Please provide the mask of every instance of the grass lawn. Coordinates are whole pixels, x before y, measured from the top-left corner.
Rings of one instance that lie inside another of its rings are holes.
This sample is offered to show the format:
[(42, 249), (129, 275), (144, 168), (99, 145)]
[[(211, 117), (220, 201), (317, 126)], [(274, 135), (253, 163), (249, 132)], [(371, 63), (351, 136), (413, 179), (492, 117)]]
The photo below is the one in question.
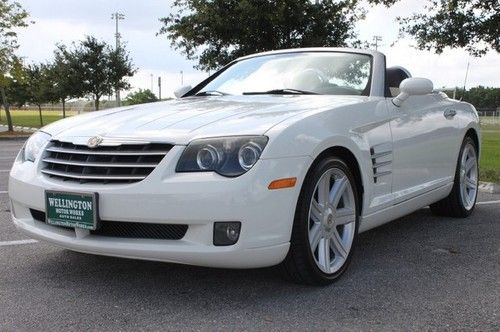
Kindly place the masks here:
[[(482, 137), (482, 149), (480, 165), (480, 179), (483, 181), (488, 181), (500, 183), (500, 118), (488, 117), (481, 117)], [(40, 127), (40, 123), (39, 116), (37, 111), (25, 111), (13, 110), (11, 112), (14, 125), (29, 127)], [(59, 110), (44, 110), (42, 116), (44, 125), (51, 123), (62, 118), (62, 112)], [(6, 124), (5, 112), (1, 109), (0, 114), (0, 124)], [(71, 116), (77, 113), (73, 111), (68, 111), (66, 116)]]
[[(27, 111), (11, 110), (11, 114), (14, 125), (18, 126), (31, 127), (41, 127), (38, 111)], [(58, 110), (43, 110), (42, 115), (43, 125), (46, 125), (50, 123), (58, 120), (62, 118), (62, 111)], [(6, 116), (4, 110), (0, 110), (0, 124), (7, 124)], [(66, 116), (76, 115), (76, 112), (67, 111)]]
[(481, 181), (484, 181), (500, 183), (500, 118), (486, 117), (481, 118), (482, 138), (482, 147), (480, 165), (480, 177)]

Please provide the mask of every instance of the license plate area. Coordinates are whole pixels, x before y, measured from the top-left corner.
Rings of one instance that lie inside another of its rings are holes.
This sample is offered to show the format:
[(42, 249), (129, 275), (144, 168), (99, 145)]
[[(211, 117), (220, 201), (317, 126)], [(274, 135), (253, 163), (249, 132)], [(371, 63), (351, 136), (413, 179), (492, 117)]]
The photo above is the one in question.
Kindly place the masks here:
[(96, 230), (98, 226), (98, 204), (97, 193), (81, 193), (54, 191), (47, 190), (45, 193), (46, 217), (46, 223), (51, 225), (92, 230)]

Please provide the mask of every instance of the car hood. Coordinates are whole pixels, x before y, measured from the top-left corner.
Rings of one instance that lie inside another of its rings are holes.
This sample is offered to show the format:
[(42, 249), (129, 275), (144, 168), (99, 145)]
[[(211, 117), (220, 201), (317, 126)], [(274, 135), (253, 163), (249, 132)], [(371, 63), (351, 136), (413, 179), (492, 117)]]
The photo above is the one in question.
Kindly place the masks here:
[(58, 139), (93, 136), (98, 135), (108, 138), (122, 138), (144, 140), (152, 142), (167, 142), (175, 144), (186, 144), (194, 138), (239, 135), (261, 135), (277, 124), (287, 119), (303, 112), (324, 110), (355, 103), (362, 102), (367, 97), (351, 96), (274, 96), (257, 96), (190, 97), (177, 100), (132, 106), (88, 113), (83, 115), (71, 117), (52, 124), (42, 129)]

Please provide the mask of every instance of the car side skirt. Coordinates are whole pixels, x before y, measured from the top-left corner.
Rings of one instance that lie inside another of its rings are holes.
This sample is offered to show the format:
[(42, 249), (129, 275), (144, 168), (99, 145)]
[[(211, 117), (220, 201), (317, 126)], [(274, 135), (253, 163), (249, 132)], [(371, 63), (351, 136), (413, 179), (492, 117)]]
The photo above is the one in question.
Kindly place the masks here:
[(359, 231), (360, 233), (366, 231), (384, 224), (409, 214), (420, 209), (438, 201), (442, 199), (448, 195), (453, 187), (453, 183), (452, 182), (415, 197), (378, 211), (372, 214), (363, 216), (361, 219)]

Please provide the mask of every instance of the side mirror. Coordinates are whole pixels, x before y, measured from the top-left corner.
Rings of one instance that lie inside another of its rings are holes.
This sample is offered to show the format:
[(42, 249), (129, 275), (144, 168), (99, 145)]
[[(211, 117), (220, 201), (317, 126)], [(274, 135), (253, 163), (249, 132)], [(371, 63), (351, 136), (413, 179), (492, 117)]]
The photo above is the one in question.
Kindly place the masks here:
[(193, 88), (189, 85), (185, 86), (183, 86), (179, 88), (174, 91), (174, 94), (176, 98), (180, 98), (182, 97), (192, 89)]
[(400, 91), (399, 95), (395, 97), (392, 101), (394, 105), (400, 107), (406, 99), (411, 96), (425, 95), (433, 92), (433, 83), (429, 79), (423, 78), (418, 78), (408, 78), (402, 81), (399, 87)]

